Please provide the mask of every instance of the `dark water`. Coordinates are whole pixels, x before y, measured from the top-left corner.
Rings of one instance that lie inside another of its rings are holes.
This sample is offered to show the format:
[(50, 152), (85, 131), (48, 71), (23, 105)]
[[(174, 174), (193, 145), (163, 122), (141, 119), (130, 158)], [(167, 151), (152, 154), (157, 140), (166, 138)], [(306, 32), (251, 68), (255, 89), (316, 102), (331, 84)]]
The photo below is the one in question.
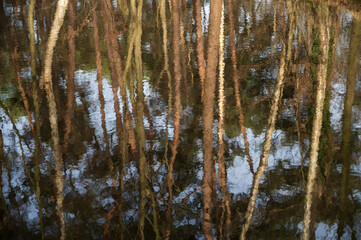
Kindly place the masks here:
[[(199, 64), (195, 1), (180, 1), (179, 22), (179, 56), (174, 50), (172, 19), (176, 14), (175, 7), (161, 1), (137, 1), (135, 9), (141, 10), (140, 17), (127, 1), (114, 1), (108, 16), (103, 1), (70, 1), (52, 58), (52, 85), (56, 114), (49, 112), (49, 94), (43, 86), (45, 54), (57, 3), (51, 0), (37, 0), (34, 9), (34, 34), (29, 29), (29, 1), (2, 0), (0, 27), (0, 127), (1, 131), (0, 170), (0, 235), (2, 239), (142, 239), (185, 239), (203, 239), (207, 237), (203, 206), (208, 200), (211, 225), (214, 238), (238, 239), (246, 222), (246, 214), (261, 157), (265, 155), (264, 143), (267, 129), (271, 129), (270, 114), (274, 109), (279, 72), (284, 68), (284, 81), (278, 101), (269, 157), (257, 194), (246, 239), (300, 239), (303, 231), (310, 155), (318, 106), (323, 106), (319, 142), (316, 158), (317, 170), (312, 189), (310, 239), (361, 239), (361, 81), (361, 8), (359, 2), (328, 3), (293, 1), (225, 1), (224, 16), (224, 90), (221, 89), (220, 68), (216, 70), (213, 110), (206, 109), (202, 99), (209, 96), (210, 73), (206, 73), (204, 97)], [(201, 2), (205, 60), (210, 63), (208, 36), (211, 6), (208, 1)], [(205, 144), (205, 113), (213, 117), (213, 144)], [(322, 67), (326, 69), (324, 99), (317, 103), (318, 81)], [(205, 175), (211, 178), (211, 199), (205, 199)], [(49, 120), (51, 115), (56, 118), (58, 138), (54, 134), (54, 125)], [(326, 60), (322, 59), (322, 46), (329, 45)], [(205, 151), (212, 153), (211, 161), (206, 161)], [(322, 37), (322, 29), (327, 29), (326, 42)], [(224, 106), (218, 104), (223, 94)], [(214, 169), (205, 174), (203, 168)], [(96, 27), (99, 39), (93, 34)], [(227, 175), (219, 173), (223, 167)], [(162, 8), (166, 14), (162, 20)]]

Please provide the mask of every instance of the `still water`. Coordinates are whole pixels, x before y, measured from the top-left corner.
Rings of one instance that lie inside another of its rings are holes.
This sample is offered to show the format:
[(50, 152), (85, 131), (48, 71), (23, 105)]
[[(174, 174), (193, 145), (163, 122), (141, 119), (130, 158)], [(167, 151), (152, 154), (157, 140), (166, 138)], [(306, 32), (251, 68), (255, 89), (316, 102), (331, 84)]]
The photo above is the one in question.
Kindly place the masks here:
[(243, 1), (175, 0), (101, 0), (1, 0), (0, 8), (0, 238), (9, 239), (361, 239), (361, 3), (357, 1), (306, 1), (248, 0)]

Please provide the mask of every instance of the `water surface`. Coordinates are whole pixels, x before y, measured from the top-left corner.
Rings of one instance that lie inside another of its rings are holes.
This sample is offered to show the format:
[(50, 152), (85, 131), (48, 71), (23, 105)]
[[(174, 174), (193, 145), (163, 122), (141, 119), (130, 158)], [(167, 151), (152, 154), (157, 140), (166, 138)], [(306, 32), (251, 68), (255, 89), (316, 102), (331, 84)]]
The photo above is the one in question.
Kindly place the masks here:
[[(209, 1), (135, 1), (101, 1), (69, 0), (63, 23), (54, 21), (57, 2), (50, 0), (11, 1), (1, 0), (0, 27), (0, 137), (0, 236), (5, 239), (213, 239), (238, 239), (243, 234), (248, 239), (300, 239), (308, 231), (312, 239), (361, 239), (361, 143), (361, 4), (356, 1), (329, 1), (224, 1), (223, 22), (220, 8)], [(52, 24), (61, 26), (50, 63), (51, 79), (44, 76)], [(310, 211), (310, 225), (306, 224), (305, 211)], [(314, 178), (309, 175), (310, 165), (316, 169)], [(209, 25), (212, 21), (222, 27), (218, 29)], [(315, 128), (318, 123), (320, 127), (318, 138)], [(315, 152), (314, 165), (309, 163)], [(312, 190), (306, 195), (308, 183)]]

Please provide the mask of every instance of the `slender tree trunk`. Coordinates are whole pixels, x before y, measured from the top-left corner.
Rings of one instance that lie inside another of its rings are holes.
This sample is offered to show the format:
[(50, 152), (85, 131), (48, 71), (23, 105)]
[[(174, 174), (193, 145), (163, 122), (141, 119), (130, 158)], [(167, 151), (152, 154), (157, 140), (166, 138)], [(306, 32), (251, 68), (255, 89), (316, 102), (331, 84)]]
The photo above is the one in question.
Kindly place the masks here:
[(52, 131), (51, 132), (54, 147), (54, 151), (55, 169), (56, 173), (55, 182), (57, 190), (56, 194), (57, 210), (57, 214), (59, 218), (60, 222), (60, 232), (61, 234), (60, 239), (63, 240), (66, 238), (65, 225), (65, 218), (63, 208), (63, 203), (64, 199), (63, 192), (64, 180), (62, 174), (62, 169), (63, 165), (61, 156), (61, 152), (59, 140), (58, 123), (58, 117), (57, 115), (55, 99), (53, 91), (52, 78), (52, 61), (54, 50), (60, 29), (63, 23), (64, 18), (65, 14), (68, 4), (68, 0), (59, 0), (57, 4), (55, 15), (48, 39), (44, 63), (44, 80), (45, 88), (47, 96), (47, 100), (49, 109), (49, 118)]
[(331, 121), (330, 104), (331, 99), (332, 83), (334, 78), (335, 70), (335, 61), (337, 54), (338, 39), (340, 27), (340, 11), (338, 7), (334, 8), (330, 8), (329, 19), (330, 32), (329, 47), (329, 53), (328, 66), (326, 80), (325, 100), (323, 112), (323, 131), (321, 132), (320, 147), (321, 151), (319, 154), (324, 156), (318, 160), (323, 166), (320, 170), (322, 170), (319, 175), (324, 179), (322, 186), (320, 186), (320, 190), (325, 197), (328, 205), (332, 201), (331, 194), (327, 194), (330, 185), (329, 181), (331, 174), (331, 169), (334, 162), (334, 158), (336, 150), (335, 145), (334, 136), (334, 132), (330, 125)]
[(169, 162), (168, 163), (168, 175), (167, 180), (169, 197), (168, 198), (168, 204), (166, 213), (166, 217), (167, 225), (165, 235), (165, 239), (171, 239), (172, 217), (172, 209), (171, 207), (173, 199), (173, 186), (174, 182), (173, 175), (173, 169), (175, 158), (176, 158), (180, 132), (180, 83), (182, 76), (181, 72), (180, 51), (180, 44), (179, 46), (181, 32), (180, 25), (180, 4), (178, 0), (172, 0), (172, 18), (173, 34), (172, 38), (173, 56), (173, 64), (175, 84), (174, 90), (175, 94), (174, 105), (174, 135), (173, 144), (171, 150), (172, 154)]
[(219, 44), (219, 39), (222, 8), (222, 0), (215, 0), (210, 2), (210, 19), (208, 35), (208, 42), (206, 74), (204, 85), (203, 112), (202, 111), (203, 127), (203, 178), (202, 182), (203, 198), (203, 219), (202, 230), (206, 239), (213, 239), (211, 214), (212, 204), (212, 199), (213, 183), (212, 174), (214, 170), (213, 157), (213, 114), (214, 112), (213, 107), (214, 101), (217, 72)]
[[(166, 163), (168, 167), (168, 172), (167, 181), (169, 198), (168, 198), (166, 214), (165, 213), (166, 220), (164, 236), (165, 239), (170, 239), (171, 235), (172, 221), (172, 210), (171, 206), (172, 202), (172, 182), (169, 180), (173, 178), (172, 172), (170, 172), (168, 154), (168, 133), (169, 135), (168, 126), (171, 115), (172, 107), (173, 90), (172, 85), (172, 77), (169, 68), (169, 59), (167, 43), (168, 43), (168, 36), (166, 18), (166, 0), (160, 0), (159, 4), (162, 29), (162, 40), (164, 60), (164, 67), (162, 71), (161, 75), (165, 72), (167, 76), (168, 84), (168, 106), (167, 117), (165, 125), (165, 147), (164, 158)], [(180, 46), (178, 45), (173, 46), (173, 51), (176, 46)], [(172, 36), (174, 37), (175, 32)], [(179, 69), (179, 66), (176, 68)]]
[(136, 9), (137, 14), (136, 29), (136, 33), (135, 50), (134, 48), (135, 56), (136, 75), (137, 83), (137, 90), (136, 113), (136, 118), (135, 116), (137, 138), (139, 145), (139, 169), (140, 177), (139, 181), (140, 187), (140, 217), (138, 225), (141, 235), (141, 239), (145, 239), (144, 230), (144, 222), (146, 214), (145, 206), (145, 202), (147, 183), (147, 173), (148, 169), (146, 157), (145, 155), (146, 149), (145, 143), (146, 139), (143, 119), (144, 113), (144, 108), (143, 104), (144, 100), (143, 85), (143, 73), (142, 64), (141, 47), (142, 25), (141, 18), (142, 20), (142, 12), (143, 2), (144, 1), (140, 0)]
[(34, 19), (34, 13), (36, 0), (31, 0), (29, 5), (28, 12), (29, 33), (30, 37), (30, 45), (31, 67), (31, 73), (33, 88), (33, 100), (35, 111), (35, 147), (34, 160), (35, 164), (34, 168), (35, 178), (35, 188), (36, 198), (38, 203), (39, 209), (39, 217), (40, 227), (41, 239), (44, 239), (44, 227), (42, 209), (42, 204), (40, 182), (41, 174), (39, 166), (40, 160), (41, 143), (40, 140), (40, 110), (39, 106), (40, 106), (38, 94), (38, 83), (36, 75), (36, 51), (35, 42)]
[[(241, 235), (240, 236), (240, 240), (246, 239), (246, 234), (248, 230), (252, 218), (256, 203), (257, 195), (259, 191), (259, 185), (266, 168), (268, 164), (268, 158), (270, 154), (271, 143), (272, 139), (272, 134), (275, 128), (279, 106), (281, 99), (283, 91), (283, 87), (285, 79), (286, 65), (286, 52), (292, 47), (286, 45), (288, 44), (284, 41), (282, 48), (280, 63), (277, 79), (277, 83), (275, 87), (274, 93), (271, 106), (271, 110), (269, 114), (266, 131), (265, 140), (263, 144), (263, 150), (258, 169), (254, 176), (253, 183), (251, 191), (251, 196), (247, 208), (245, 215), (245, 222), (242, 227)], [(288, 38), (293, 38), (292, 34), (288, 34)], [(292, 25), (292, 18), (290, 22), (291, 27)]]
[(196, 48), (197, 58), (198, 70), (200, 78), (201, 86), (201, 96), (203, 102), (204, 88), (204, 81), (206, 74), (205, 64), (204, 49), (204, 42), (202, 29), (202, 25), (201, 4), (201, 0), (196, 0), (195, 3), (195, 11), (196, 33), (196, 37), (197, 35), (196, 42)]
[(172, 81), (172, 77), (169, 68), (169, 59), (167, 43), (168, 43), (168, 36), (166, 18), (166, 0), (160, 0), (159, 4), (162, 29), (162, 42), (163, 46), (164, 62), (164, 67), (161, 73), (161, 75), (165, 72), (167, 76), (168, 80), (168, 108), (166, 124), (166, 129), (165, 138), (166, 142), (165, 147), (165, 152), (164, 157), (167, 163), (168, 161), (168, 155), (167, 157), (168, 149), (168, 124), (169, 122), (172, 109), (172, 100), (173, 96)]
[(261, 157), (259, 166), (254, 176), (253, 185), (251, 192), (251, 195), (245, 216), (245, 222), (242, 228), (242, 232), (240, 238), (242, 240), (246, 239), (246, 233), (248, 230), (256, 203), (257, 195), (259, 191), (259, 185), (266, 167), (267, 167), (268, 163), (268, 159), (270, 152), (272, 136), (275, 126), (279, 105), (280, 99), (282, 94), (284, 81), (285, 69), (285, 51), (286, 45), (284, 42), (281, 59), (280, 66), (277, 79), (277, 85), (276, 85), (271, 107), (271, 110), (268, 119), (267, 128), (265, 138), (263, 145), (263, 152)]
[(361, 31), (361, 13), (355, 13), (353, 19), (351, 31), (351, 38), (349, 47), (348, 66), (348, 71), (346, 89), (346, 94), (344, 104), (343, 118), (342, 133), (342, 145), (341, 149), (342, 165), (343, 167), (341, 176), (340, 197), (340, 223), (338, 229), (338, 236), (342, 236), (344, 229), (344, 222), (347, 217), (347, 213), (352, 211), (348, 206), (348, 196), (350, 193), (349, 179), (350, 167), (352, 159), (352, 153), (351, 149), (352, 145), (351, 139), (352, 115), (352, 108), (354, 101), (356, 83), (357, 67), (357, 58), (359, 51)]
[(75, 61), (76, 48), (75, 39), (75, 34), (76, 4), (76, 0), (69, 0), (68, 21), (68, 36), (67, 34), (68, 40), (68, 61), (69, 65), (68, 65), (66, 77), (67, 91), (67, 102), (65, 116), (65, 122), (64, 135), (62, 149), (63, 155), (67, 150), (69, 142), (69, 137), (71, 129), (72, 117), (73, 108), (74, 102), (74, 98), (75, 86), (74, 82), (76, 66)]
[[(112, 4), (110, 0), (101, 1), (101, 4), (104, 15), (103, 21), (107, 48), (107, 53), (109, 61), (109, 67), (111, 75), (112, 80), (118, 83), (120, 90), (121, 97), (124, 104), (123, 110), (125, 115), (125, 124), (127, 132), (128, 140), (131, 146), (132, 152), (137, 152), (136, 140), (134, 130), (132, 124), (132, 119), (129, 111), (128, 104), (128, 99), (126, 91), (126, 84), (124, 84), (122, 65), (121, 57), (119, 51), (119, 47), (118, 36), (115, 34), (116, 30), (114, 21), (113, 10)], [(118, 98), (116, 93), (113, 98)], [(115, 89), (112, 91), (115, 93)]]
[(218, 142), (219, 142), (217, 158), (218, 160), (218, 181), (221, 188), (222, 194), (222, 210), (219, 225), (219, 239), (223, 239), (223, 224), (225, 220), (224, 234), (227, 240), (230, 239), (229, 233), (231, 220), (231, 214), (229, 202), (229, 197), (227, 187), (227, 181), (226, 168), (224, 158), (224, 154), (225, 150), (223, 138), (224, 128), (224, 120), (225, 112), (224, 108), (225, 103), (224, 88), (224, 70), (225, 66), (224, 59), (224, 2), (222, 2), (222, 14), (220, 34), (219, 62), (219, 89), (218, 94), (219, 98), (218, 103), (219, 112), (218, 129)]
[[(105, 114), (104, 107), (105, 109), (105, 102), (103, 92), (103, 84), (102, 77), (103, 73), (102, 68), (102, 62), (100, 48), (97, 17), (96, 7), (95, 0), (92, 1), (93, 9), (92, 13), (93, 17), (93, 24), (94, 30), (93, 34), (94, 42), (96, 57), (97, 75), (98, 87), (98, 93), (100, 104), (100, 108), (102, 125), (104, 141), (106, 146), (107, 162), (110, 173), (113, 178), (113, 185), (114, 183), (114, 177), (113, 168), (114, 168), (110, 152), (110, 146), (109, 139), (106, 127)], [(117, 118), (122, 118), (119, 116), (117, 116)]]
[[(113, 186), (115, 183), (115, 179), (112, 159), (111, 158), (109, 138), (106, 127), (105, 114), (105, 102), (103, 92), (103, 83), (102, 78), (103, 74), (102, 65), (102, 58), (100, 48), (100, 43), (98, 23), (97, 8), (97, 0), (91, 0), (92, 9), (93, 25), (94, 30), (93, 33), (94, 43), (96, 58), (97, 73), (98, 89), (98, 94), (100, 102), (102, 125), (104, 141), (105, 141), (108, 166), (112, 176), (113, 180)], [(119, 111), (120, 107), (119, 101), (114, 81), (112, 81), (113, 87), (112, 85), (114, 105), (116, 116), (116, 126), (117, 132), (118, 142), (120, 153), (122, 157), (120, 164), (119, 182), (120, 188), (119, 198), (115, 201), (114, 206), (108, 213), (106, 219), (104, 230), (104, 235), (109, 237), (110, 231), (110, 224), (109, 222), (113, 215), (116, 209), (119, 209), (119, 222), (121, 227), (120, 232), (121, 239), (123, 239), (124, 229), (122, 214), (122, 205), (123, 201), (122, 196), (123, 188), (124, 164), (125, 158), (123, 153), (127, 150), (126, 147), (126, 142), (124, 142), (125, 137), (122, 134), (122, 128), (121, 115)]]
[(34, 156), (35, 162), (34, 170), (35, 178), (35, 188), (36, 196), (39, 207), (39, 211), (40, 231), (43, 239), (45, 238), (44, 234), (45, 234), (42, 210), (43, 208), (43, 202), (41, 198), (41, 188), (40, 186), (41, 174), (39, 165), (40, 163), (41, 142), (40, 137), (41, 133), (40, 112), (40, 103), (38, 93), (38, 82), (36, 81), (34, 82), (33, 83), (33, 96), (35, 112), (35, 150)]
[(34, 20), (34, 13), (36, 0), (30, 0), (28, 11), (28, 17), (30, 41), (30, 45), (31, 65), (31, 71), (32, 81), (36, 81), (36, 58), (35, 39)]
[(250, 171), (254, 174), (252, 157), (250, 155), (248, 138), (247, 137), (246, 129), (244, 126), (244, 119), (241, 101), (241, 98), (239, 88), (239, 75), (237, 67), (237, 61), (235, 43), (234, 25), (233, 20), (233, 7), (232, 0), (227, 0), (228, 6), (229, 25), (230, 33), (231, 58), (232, 63), (233, 75), (234, 88), (236, 100), (237, 110), (238, 108), (239, 115), (238, 119), (241, 131), (243, 136), (245, 148), (245, 152), (247, 157), (250, 168)]
[(313, 123), (311, 142), (310, 160), (306, 190), (305, 210), (304, 217), (303, 239), (308, 240), (310, 237), (311, 213), (312, 200), (316, 176), (317, 175), (319, 142), (322, 126), (322, 121), (324, 102), (326, 86), (327, 72), (328, 59), (329, 41), (328, 10), (327, 5), (320, 4), (319, 9), (319, 15), (318, 17), (320, 30), (319, 39), (320, 45), (319, 64), (317, 67), (317, 79), (318, 83), (317, 90), (315, 112)]

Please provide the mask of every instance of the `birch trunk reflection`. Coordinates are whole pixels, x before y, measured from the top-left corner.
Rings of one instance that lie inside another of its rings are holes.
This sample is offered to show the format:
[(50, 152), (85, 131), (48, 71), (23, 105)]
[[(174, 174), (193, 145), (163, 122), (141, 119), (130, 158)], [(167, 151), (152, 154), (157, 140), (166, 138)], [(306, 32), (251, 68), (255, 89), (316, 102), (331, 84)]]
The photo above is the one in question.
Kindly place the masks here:
[(225, 68), (224, 57), (224, 3), (222, 0), (222, 13), (220, 33), (219, 63), (219, 86), (218, 93), (219, 97), (218, 104), (219, 109), (218, 132), (218, 143), (219, 143), (217, 156), (218, 162), (218, 181), (221, 188), (222, 196), (222, 204), (221, 206), (222, 210), (219, 225), (219, 234), (218, 238), (223, 240), (223, 224), (225, 220), (224, 234), (227, 240), (230, 239), (229, 232), (230, 230), (231, 218), (230, 199), (228, 194), (227, 185), (227, 176), (225, 163), (224, 156), (225, 149), (223, 137), (224, 131), (225, 104), (224, 87), (224, 72)]
[(245, 216), (245, 222), (242, 227), (242, 231), (240, 237), (241, 240), (246, 239), (246, 234), (248, 230), (256, 203), (257, 195), (259, 191), (259, 186), (264, 172), (268, 164), (268, 158), (270, 154), (271, 143), (272, 139), (272, 134), (274, 130), (279, 106), (280, 99), (282, 94), (284, 81), (285, 69), (285, 61), (286, 45), (284, 42), (282, 49), (280, 65), (277, 79), (277, 83), (275, 88), (274, 95), (272, 101), (271, 110), (268, 119), (265, 140), (263, 144), (263, 151), (257, 171), (254, 176), (251, 193), (251, 195)]
[(322, 126), (322, 121), (326, 84), (327, 75), (328, 57), (329, 43), (328, 14), (328, 8), (325, 4), (320, 4), (318, 9), (319, 33), (320, 50), (319, 57), (319, 64), (317, 67), (317, 80), (318, 84), (317, 88), (316, 103), (313, 124), (311, 141), (310, 160), (307, 183), (306, 190), (305, 208), (304, 219), (304, 225), (302, 239), (307, 240), (310, 238), (311, 212), (312, 200), (316, 176), (317, 175), (318, 165), (317, 163), (318, 159), (319, 142)]
[(61, 152), (59, 140), (58, 123), (58, 117), (56, 107), (55, 99), (53, 91), (52, 78), (52, 61), (54, 50), (60, 29), (63, 23), (64, 18), (65, 14), (68, 4), (68, 0), (59, 0), (57, 4), (55, 15), (48, 39), (45, 56), (44, 63), (44, 81), (47, 98), (48, 105), (49, 109), (49, 117), (51, 128), (51, 134), (53, 142), (54, 152), (55, 170), (56, 174), (55, 178), (55, 182), (57, 190), (56, 192), (57, 212), (60, 222), (60, 239), (65, 240), (66, 236), (65, 227), (65, 218), (63, 208), (63, 204), (64, 198), (63, 194), (64, 180), (62, 174), (62, 169), (63, 165), (61, 156)]
[[(245, 222), (242, 227), (240, 238), (242, 240), (246, 239), (246, 234), (248, 230), (252, 218), (256, 203), (257, 195), (259, 191), (259, 185), (268, 164), (268, 158), (270, 154), (270, 150), (272, 141), (272, 134), (275, 128), (279, 106), (282, 97), (285, 78), (286, 66), (286, 61), (290, 59), (286, 59), (287, 52), (291, 52), (292, 46), (288, 46), (288, 45), (285, 39), (282, 45), (282, 52), (281, 52), (279, 68), (277, 78), (277, 83), (275, 88), (271, 105), (271, 109), (268, 118), (266, 131), (265, 138), (263, 145), (263, 151), (260, 160), (259, 166), (254, 176), (251, 192), (251, 196), (249, 201), (245, 215)], [(290, 18), (290, 22), (291, 28), (294, 20), (292, 12), (291, 10)], [(288, 42), (292, 42), (293, 35), (288, 32)]]
[(212, 210), (213, 175), (214, 170), (213, 155), (213, 122), (214, 118), (213, 115), (214, 111), (213, 109), (217, 71), (219, 48), (219, 39), (222, 10), (222, 0), (215, 0), (210, 2), (210, 18), (207, 49), (207, 58), (206, 75), (204, 85), (203, 112), (202, 110), (203, 128), (203, 177), (202, 181), (203, 201), (203, 217), (202, 230), (206, 239), (213, 239), (211, 214)]

